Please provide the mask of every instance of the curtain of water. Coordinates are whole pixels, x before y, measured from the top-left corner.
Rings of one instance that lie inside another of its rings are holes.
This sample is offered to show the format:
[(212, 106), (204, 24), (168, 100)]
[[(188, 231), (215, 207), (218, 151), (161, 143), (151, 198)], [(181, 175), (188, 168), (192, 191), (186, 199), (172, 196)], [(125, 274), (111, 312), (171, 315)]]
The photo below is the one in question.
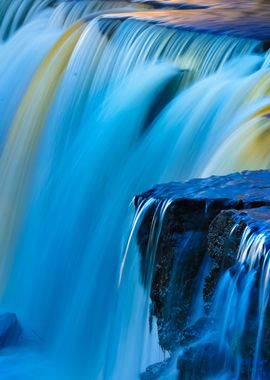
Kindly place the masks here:
[[(132, 312), (119, 306), (129, 296), (125, 290), (119, 295), (118, 281), (123, 255), (123, 233), (128, 227), (128, 207), (134, 195), (161, 181), (176, 180), (239, 169), (268, 167), (269, 157), (267, 149), (269, 100), (269, 57), (264, 57), (260, 42), (170, 29), (136, 20), (105, 16), (90, 17), (89, 12), (107, 8), (109, 4), (78, 2), (20, 1), (20, 7), (4, 2), (0, 4), (1, 26), (0, 63), (1, 85), (0, 174), (1, 192), (0, 205), (1, 289), (3, 309), (16, 312), (22, 322), (43, 338), (45, 348), (60, 367), (67, 368), (67, 379), (112, 379), (112, 361), (109, 357), (111, 347), (114, 357), (125, 350), (119, 325), (112, 324), (121, 309), (125, 325)], [(123, 374), (132, 365), (123, 360)], [(141, 328), (134, 321), (132, 334)], [(139, 373), (129, 373), (129, 379), (136, 379)], [(129, 265), (125, 265), (123, 275), (128, 271)], [(111, 333), (113, 326), (118, 330)]]

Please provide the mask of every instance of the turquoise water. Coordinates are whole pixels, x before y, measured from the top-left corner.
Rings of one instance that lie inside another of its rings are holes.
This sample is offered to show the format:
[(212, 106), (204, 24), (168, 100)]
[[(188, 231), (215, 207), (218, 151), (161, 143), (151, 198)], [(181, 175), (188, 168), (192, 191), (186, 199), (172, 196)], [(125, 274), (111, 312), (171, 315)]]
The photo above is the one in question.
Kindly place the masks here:
[(148, 328), (148, 292), (142, 287), (139, 270), (139, 255), (133, 238), (124, 267), (123, 262), (134, 213), (132, 202), (133, 196), (157, 183), (225, 173), (235, 170), (269, 167), (268, 139), (269, 121), (269, 58), (258, 41), (169, 29), (133, 18), (104, 16), (105, 9), (114, 6), (118, 12), (135, 8), (128, 3), (21, 1), (5, 2), (0, 4), (0, 82), (0, 154), (0, 219), (1, 225), (0, 236), (1, 310), (16, 312), (31, 342), (19, 350), (8, 351), (1, 359), (8, 371), (0, 375), (4, 379), (58, 379), (133, 380), (150, 363), (161, 360), (166, 354), (159, 349), (155, 329), (151, 335)]

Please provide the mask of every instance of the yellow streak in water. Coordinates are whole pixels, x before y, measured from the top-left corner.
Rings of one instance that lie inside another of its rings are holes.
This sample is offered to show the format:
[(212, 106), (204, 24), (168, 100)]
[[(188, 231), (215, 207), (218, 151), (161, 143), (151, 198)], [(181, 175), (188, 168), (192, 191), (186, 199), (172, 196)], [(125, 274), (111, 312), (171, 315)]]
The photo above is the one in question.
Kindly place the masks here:
[(220, 175), (227, 174), (233, 171), (268, 169), (270, 168), (270, 156), (269, 152), (270, 136), (270, 119), (267, 117), (263, 117), (263, 112), (265, 116), (270, 109), (270, 106), (263, 109), (255, 115), (248, 119), (242, 124), (228, 137), (217, 151), (203, 173), (203, 176), (208, 176), (211, 174), (216, 174)]
[(270, 158), (269, 152), (270, 136), (270, 120), (266, 118), (259, 117), (258, 119), (253, 119), (242, 127), (242, 133), (239, 135), (240, 139), (235, 141), (236, 143), (235, 150), (238, 145), (238, 152), (236, 161), (236, 165), (241, 169), (241, 168), (253, 170), (260, 169), (265, 169), (269, 168)]
[(246, 100), (247, 102), (251, 102), (255, 100), (260, 99), (266, 96), (269, 96), (270, 94), (270, 71), (267, 71), (264, 75), (263, 74), (252, 89), (251, 93), (248, 96)]
[(73, 51), (86, 25), (85, 23), (79, 22), (71, 28), (59, 39), (37, 71), (28, 88), (16, 115), (0, 159), (0, 186), (1, 190), (0, 207), (0, 220), (1, 224), (0, 235), (0, 277), (1, 279), (0, 288), (3, 289), (12, 256), (12, 249), (17, 235), (25, 206), (35, 159), (43, 129), (49, 109), (58, 86)]
[(259, 117), (266, 116), (270, 114), (270, 104), (266, 106), (265, 106), (254, 114), (250, 119), (253, 119)]

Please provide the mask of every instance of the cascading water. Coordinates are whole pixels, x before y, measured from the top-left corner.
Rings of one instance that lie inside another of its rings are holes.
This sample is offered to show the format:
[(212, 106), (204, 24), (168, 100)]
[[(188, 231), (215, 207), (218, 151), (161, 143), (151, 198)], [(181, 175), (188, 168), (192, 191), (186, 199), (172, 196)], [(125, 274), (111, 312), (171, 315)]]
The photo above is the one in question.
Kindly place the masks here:
[[(39, 351), (46, 360), (34, 368), (32, 354), (21, 353), (21, 364), (11, 369), (8, 364), (17, 353), (8, 353), (3, 365), (8, 369), (2, 378), (87, 379), (137, 379), (139, 371), (146, 365), (139, 342), (144, 339), (149, 293), (142, 291), (139, 274), (134, 272), (134, 262), (138, 261), (136, 250), (128, 252), (124, 267), (124, 238), (130, 224), (128, 209), (133, 196), (160, 181), (177, 180), (240, 169), (269, 168), (269, 90), (270, 86), (269, 55), (265, 55), (261, 42), (242, 38), (204, 34), (156, 25), (121, 13), (134, 11), (137, 7), (121, 3), (76, 1), (1, 1), (0, 10), (1, 41), (0, 46), (0, 110), (1, 118), (0, 141), (0, 222), (0, 242), (1, 304), (2, 310), (14, 311), (25, 326), (41, 338)], [(144, 306), (136, 319), (132, 294)], [(134, 351), (128, 346), (133, 338), (138, 357), (132, 362)], [(113, 7), (117, 8), (118, 15), (105, 11)], [(125, 285), (119, 287), (120, 271)]]
[[(249, 366), (252, 380), (264, 378), (261, 362), (262, 340), (266, 309), (269, 301), (269, 275), (270, 271), (269, 260), (269, 250), (268, 245), (269, 227), (262, 224), (260, 230), (252, 228), (252, 225), (246, 227), (242, 237), (237, 258), (237, 264), (226, 271), (220, 280), (214, 298), (214, 302), (211, 313), (215, 321), (215, 326), (219, 332), (219, 351), (216, 356), (220, 355), (224, 357), (223, 362), (224, 366), (223, 375), (226, 378), (239, 378), (241, 365), (243, 342), (250, 329), (250, 324), (255, 332), (255, 351), (251, 356), (251, 362)], [(253, 322), (250, 321), (252, 313), (255, 316)], [(258, 298), (258, 302), (254, 301)]]

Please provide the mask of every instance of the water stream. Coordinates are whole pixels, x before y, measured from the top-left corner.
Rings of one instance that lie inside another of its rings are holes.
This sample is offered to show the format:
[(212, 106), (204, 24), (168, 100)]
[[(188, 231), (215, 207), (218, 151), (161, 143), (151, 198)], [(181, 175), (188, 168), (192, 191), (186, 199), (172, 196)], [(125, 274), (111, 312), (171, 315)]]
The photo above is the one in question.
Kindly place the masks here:
[[(161, 355), (155, 339), (148, 334), (148, 293), (143, 288), (138, 270), (139, 254), (133, 241), (124, 264), (125, 249), (132, 222), (132, 197), (157, 183), (225, 173), (242, 169), (270, 168), (269, 144), (270, 78), (269, 56), (259, 41), (185, 31), (120, 16), (123, 10), (133, 10), (137, 7), (125, 2), (26, 0), (2, 1), (0, 5), (0, 225), (0, 280), (1, 310), (15, 312), (27, 331), (39, 337), (33, 348), (10, 351), (1, 357), (3, 369), (0, 379), (136, 380), (146, 365)], [(145, 339), (151, 343), (145, 355), (143, 349)], [(113, 6), (120, 17), (110, 15)], [(120, 272), (124, 285), (119, 287)], [(152, 358), (145, 358), (153, 350)]]

